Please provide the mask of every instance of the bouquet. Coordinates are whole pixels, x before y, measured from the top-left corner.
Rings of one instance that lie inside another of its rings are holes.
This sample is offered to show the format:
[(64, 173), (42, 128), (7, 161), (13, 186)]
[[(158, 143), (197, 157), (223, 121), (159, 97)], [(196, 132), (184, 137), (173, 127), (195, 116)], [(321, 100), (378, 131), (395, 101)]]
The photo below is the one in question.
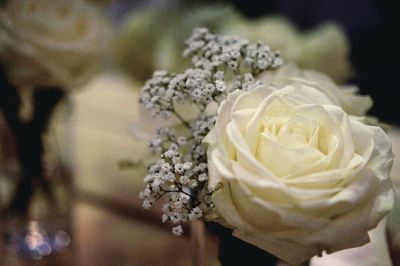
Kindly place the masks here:
[[(143, 87), (140, 103), (155, 117), (160, 117), (164, 122), (155, 122), (157, 129), (149, 144), (152, 152), (160, 156), (149, 168), (148, 174), (144, 179), (146, 186), (140, 194), (144, 208), (149, 209), (157, 200), (164, 199), (162, 221), (175, 224), (171, 231), (177, 236), (183, 233), (182, 223), (200, 218), (218, 223), (232, 230), (234, 236), (271, 254), (291, 264), (301, 264), (314, 256), (363, 245), (369, 241), (368, 232), (391, 210), (393, 203), (393, 191), (389, 176), (393, 158), (389, 138), (380, 127), (367, 125), (363, 117), (372, 104), (370, 97), (358, 95), (356, 87), (336, 85), (327, 75), (312, 71), (299, 69), (295, 64), (284, 63), (280, 55), (261, 42), (252, 43), (237, 37), (214, 35), (204, 28), (198, 28), (187, 41), (184, 56), (192, 58), (193, 67), (179, 74), (156, 71)], [(143, 120), (135, 125), (147, 125)]]

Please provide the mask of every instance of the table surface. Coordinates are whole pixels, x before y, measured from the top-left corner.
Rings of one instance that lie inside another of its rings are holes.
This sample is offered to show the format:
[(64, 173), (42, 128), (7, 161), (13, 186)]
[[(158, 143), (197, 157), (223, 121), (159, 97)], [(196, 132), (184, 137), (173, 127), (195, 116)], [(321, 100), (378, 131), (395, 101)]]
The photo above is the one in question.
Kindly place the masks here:
[[(123, 203), (83, 192), (75, 197), (73, 211), (73, 225), (72, 244), (66, 249), (37, 261), (20, 257), (11, 252), (6, 252), (3, 246), (0, 246), (0, 266), (19, 266), (54, 265), (61, 266), (80, 265), (87, 266), (94, 265), (98, 266), (119, 265), (191, 265), (194, 257), (193, 246), (189, 234), (178, 237), (171, 234), (169, 227), (155, 221), (154, 217), (141, 210), (136, 210)], [(206, 239), (206, 265), (218, 265), (216, 239), (209, 236)]]

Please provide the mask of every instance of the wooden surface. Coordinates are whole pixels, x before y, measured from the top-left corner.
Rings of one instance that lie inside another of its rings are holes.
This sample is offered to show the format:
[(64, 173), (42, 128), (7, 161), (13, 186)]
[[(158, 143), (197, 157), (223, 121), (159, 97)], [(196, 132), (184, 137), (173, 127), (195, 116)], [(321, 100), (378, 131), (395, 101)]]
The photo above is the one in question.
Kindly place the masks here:
[[(154, 221), (154, 217), (142, 211), (127, 207), (124, 203), (120, 203), (107, 199), (83, 193), (75, 198), (72, 243), (68, 248), (54, 255), (49, 256), (37, 261), (25, 259), (5, 250), (3, 246), (0, 246), (0, 266), (54, 266), (61, 266), (80, 265), (85, 266), (134, 265), (164, 265), (168, 266), (191, 265), (194, 257), (193, 245), (189, 235), (189, 227), (187, 234), (181, 237), (175, 236), (170, 232), (170, 228)], [(208, 237), (204, 237), (206, 257), (202, 258), (205, 265), (218, 265), (216, 258), (216, 241)]]

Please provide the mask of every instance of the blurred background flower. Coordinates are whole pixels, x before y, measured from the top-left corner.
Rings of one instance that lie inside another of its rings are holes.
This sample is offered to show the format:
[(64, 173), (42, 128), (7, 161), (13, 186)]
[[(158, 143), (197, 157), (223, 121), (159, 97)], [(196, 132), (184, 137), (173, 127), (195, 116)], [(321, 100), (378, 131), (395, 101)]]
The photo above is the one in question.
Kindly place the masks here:
[(193, 28), (203, 26), (209, 28), (214, 32), (239, 36), (254, 41), (262, 41), (267, 44), (273, 49), (281, 52), (286, 61), (297, 63), (301, 67), (319, 70), (329, 75), (338, 82), (344, 82), (352, 75), (351, 65), (349, 61), (349, 45), (345, 33), (338, 24), (332, 23), (325, 24), (312, 30), (305, 32), (299, 30), (286, 18), (278, 16), (267, 16), (255, 19), (250, 19), (243, 16), (231, 4), (214, 4), (204, 5), (182, 5), (173, 10), (167, 10), (165, 6), (159, 6), (148, 8), (139, 14), (134, 14), (127, 17), (115, 39), (112, 47), (114, 58), (118, 66), (132, 77), (142, 81), (148, 78), (154, 70), (159, 69), (171, 71), (181, 71), (189, 65), (188, 60), (182, 57), (181, 51), (183, 51), (185, 40)]
[(110, 30), (102, 10), (90, 2), (81, 0), (61, 1), (35, 0), (17, 0), (7, 2), (0, 12), (0, 30), (2, 51), (0, 55), (0, 61), (6, 68), (9, 80), (17, 87), (34, 87), (57, 86), (65, 88), (75, 88), (87, 82), (98, 67), (110, 36)]

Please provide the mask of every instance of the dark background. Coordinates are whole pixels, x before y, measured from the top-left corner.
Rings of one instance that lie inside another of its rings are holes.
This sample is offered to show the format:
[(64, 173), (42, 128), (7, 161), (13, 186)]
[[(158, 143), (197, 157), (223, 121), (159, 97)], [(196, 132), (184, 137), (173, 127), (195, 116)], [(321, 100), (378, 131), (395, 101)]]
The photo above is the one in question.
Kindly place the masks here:
[(252, 1), (247, 0), (229, 0), (240, 12), (249, 17), (257, 17), (268, 14), (278, 14), (286, 16), (300, 28), (306, 30), (313, 27), (326, 20), (337, 22), (343, 27), (347, 34), (351, 44), (351, 61), (356, 71), (354, 78), (350, 82), (359, 85), (362, 93), (371, 95), (374, 101), (374, 106), (370, 113), (385, 122), (400, 124), (400, 112), (399, 91), (400, 78), (398, 57), (399, 53), (399, 26), (398, 19), (400, 15), (396, 1), (382, 0), (277, 0)]

